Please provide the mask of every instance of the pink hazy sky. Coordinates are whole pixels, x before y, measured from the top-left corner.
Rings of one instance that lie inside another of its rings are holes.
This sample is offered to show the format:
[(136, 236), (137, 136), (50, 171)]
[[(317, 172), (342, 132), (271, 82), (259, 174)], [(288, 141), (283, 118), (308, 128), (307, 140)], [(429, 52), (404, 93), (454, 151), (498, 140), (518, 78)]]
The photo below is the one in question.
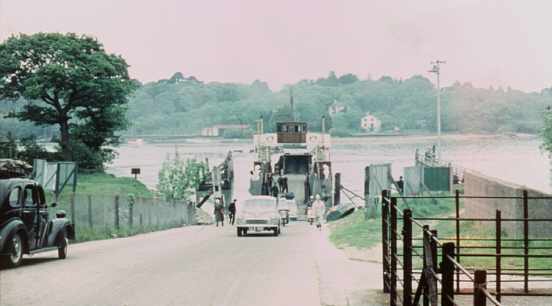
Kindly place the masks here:
[(324, 76), (331, 70), (339, 74), (351, 72), (362, 78), (387, 75), (403, 79), (418, 74), (429, 76), (430, 61), (439, 58), (447, 61), (442, 70), (442, 82), (447, 85), (455, 81), (468, 82), (480, 87), (505, 86), (531, 91), (552, 86), (552, 41), (550, 37), (552, 1), (490, 0), (485, 1), (465, 0), (386, 1), (354, 0), (194, 0), (91, 0), (0, 0), (0, 40), (14, 33), (55, 32), (87, 33), (100, 39), (109, 51), (123, 55), (131, 66), (132, 76), (142, 81), (150, 81), (168, 77), (177, 71), (208, 81), (251, 82), (256, 79), (267, 81), (273, 89), (303, 79)]

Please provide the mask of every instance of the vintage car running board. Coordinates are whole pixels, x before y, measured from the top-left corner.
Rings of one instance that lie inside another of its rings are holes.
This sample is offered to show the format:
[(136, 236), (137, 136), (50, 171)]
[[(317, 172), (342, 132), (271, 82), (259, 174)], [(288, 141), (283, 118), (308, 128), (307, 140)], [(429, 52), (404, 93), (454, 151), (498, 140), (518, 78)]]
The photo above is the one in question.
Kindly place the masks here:
[(29, 254), (29, 255), (33, 255), (39, 253), (51, 251), (57, 250), (59, 248), (57, 247), (48, 247), (46, 248), (42, 248), (30, 251)]

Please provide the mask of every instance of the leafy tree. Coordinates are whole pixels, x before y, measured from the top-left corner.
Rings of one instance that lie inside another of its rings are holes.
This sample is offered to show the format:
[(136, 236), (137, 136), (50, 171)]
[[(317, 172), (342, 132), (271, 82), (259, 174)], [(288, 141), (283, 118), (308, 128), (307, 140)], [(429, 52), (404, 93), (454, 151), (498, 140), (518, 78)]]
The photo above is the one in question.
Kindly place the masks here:
[(16, 100), (25, 99), (24, 106), (18, 111), (10, 115), (23, 121), (31, 121), (38, 125), (59, 125), (59, 141), (63, 159), (76, 159), (80, 153), (91, 154), (95, 152), (99, 155), (84, 167), (99, 169), (103, 167), (103, 162), (113, 159), (113, 152), (104, 147), (119, 143), (114, 132), (126, 128), (125, 109), (127, 97), (137, 85), (130, 79), (127, 71), (128, 65), (122, 57), (107, 53), (100, 42), (91, 37), (72, 34), (46, 33), (13, 36), (0, 45), (0, 99)]
[(543, 149), (550, 153), (552, 153), (552, 108), (548, 105), (544, 114), (544, 126), (540, 134), (543, 140), (541, 147)]
[(207, 165), (203, 162), (194, 159), (182, 160), (177, 151), (174, 158), (174, 159), (167, 158), (167, 160), (163, 163), (158, 175), (158, 189), (165, 199), (169, 201), (181, 200), (186, 198), (189, 194), (190, 189), (194, 189), (198, 187), (200, 183), (204, 180), (208, 172)]

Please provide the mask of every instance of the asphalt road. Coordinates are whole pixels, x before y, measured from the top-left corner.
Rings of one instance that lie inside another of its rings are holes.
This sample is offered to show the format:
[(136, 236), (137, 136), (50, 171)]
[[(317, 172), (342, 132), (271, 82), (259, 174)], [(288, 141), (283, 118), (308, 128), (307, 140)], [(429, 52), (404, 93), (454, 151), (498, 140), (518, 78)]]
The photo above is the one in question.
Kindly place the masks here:
[(211, 305), (215, 306), (234, 305), (320, 305), (319, 278), (320, 273), (316, 258), (317, 244), (322, 234), (314, 228), (299, 222), (285, 228), (280, 237), (262, 236), (236, 237), (235, 229), (227, 226), (223, 229), (212, 226), (182, 228), (125, 238), (92, 242), (70, 245), (68, 259), (57, 260), (57, 252), (50, 252), (26, 258), (20, 268), (0, 271), (0, 305), (23, 305), (27, 306), (70, 305), (132, 306), (139, 305)]

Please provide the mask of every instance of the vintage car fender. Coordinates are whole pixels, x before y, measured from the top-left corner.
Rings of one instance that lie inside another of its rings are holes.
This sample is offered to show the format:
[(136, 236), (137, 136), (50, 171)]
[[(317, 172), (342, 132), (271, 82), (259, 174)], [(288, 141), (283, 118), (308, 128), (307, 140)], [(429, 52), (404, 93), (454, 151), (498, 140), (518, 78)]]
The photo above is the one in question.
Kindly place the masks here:
[[(24, 224), (20, 219), (13, 219), (9, 220), (0, 227), (0, 253), (4, 251), (5, 243), (10, 236), (14, 233), (22, 229), (26, 232)], [(27, 248), (27, 243), (29, 242), (24, 239), (23, 244), (24, 242), (25, 248), (26, 250)]]
[(47, 246), (54, 246), (57, 241), (58, 236), (61, 231), (66, 230), (66, 234), (68, 239), (75, 239), (74, 227), (72, 223), (66, 218), (55, 218), (50, 221), (51, 224), (51, 228), (48, 235), (47, 242)]

